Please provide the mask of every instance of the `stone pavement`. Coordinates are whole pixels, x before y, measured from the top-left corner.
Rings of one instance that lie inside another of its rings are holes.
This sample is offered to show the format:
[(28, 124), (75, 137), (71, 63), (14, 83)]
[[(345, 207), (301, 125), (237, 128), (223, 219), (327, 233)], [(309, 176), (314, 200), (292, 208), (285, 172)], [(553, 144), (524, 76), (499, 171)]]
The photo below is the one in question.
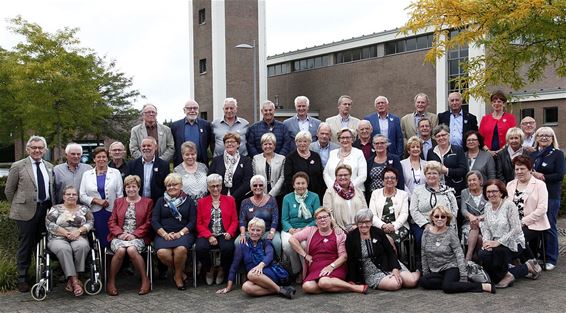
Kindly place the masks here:
[[(426, 291), (420, 288), (394, 292), (372, 291), (367, 295), (353, 294), (341, 294), (305, 295), (299, 288), (295, 300), (289, 300), (274, 296), (255, 298), (245, 296), (239, 288), (226, 295), (218, 295), (214, 293), (220, 286), (200, 286), (195, 289), (191, 287), (185, 291), (178, 291), (170, 281), (156, 281), (153, 292), (144, 296), (137, 296), (138, 285), (131, 277), (121, 276), (118, 282), (121, 294), (116, 297), (110, 297), (103, 293), (95, 296), (84, 295), (78, 299), (63, 291), (63, 284), (59, 284), (53, 292), (42, 302), (35, 302), (28, 293), (9, 292), (0, 295), (0, 312), (167, 312), (361, 312), (417, 312), (421, 313), (468, 312), (566, 312), (566, 265), (558, 264), (554, 271), (543, 273), (538, 281), (523, 279), (517, 280), (512, 288), (497, 291), (495, 295), (484, 293), (472, 293), (448, 295), (440, 291)], [(564, 261), (566, 244), (566, 219), (561, 219), (558, 224), (561, 231), (561, 256)]]

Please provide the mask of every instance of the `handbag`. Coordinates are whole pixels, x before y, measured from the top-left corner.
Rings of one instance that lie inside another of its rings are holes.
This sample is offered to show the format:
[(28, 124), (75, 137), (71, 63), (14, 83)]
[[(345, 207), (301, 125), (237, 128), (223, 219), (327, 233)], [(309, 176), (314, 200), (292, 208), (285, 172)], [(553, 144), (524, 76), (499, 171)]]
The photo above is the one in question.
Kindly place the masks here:
[(472, 282), (483, 283), (491, 283), (490, 277), (489, 276), (482, 266), (472, 261), (468, 261), (468, 264), (466, 265), (467, 271), (468, 280)]

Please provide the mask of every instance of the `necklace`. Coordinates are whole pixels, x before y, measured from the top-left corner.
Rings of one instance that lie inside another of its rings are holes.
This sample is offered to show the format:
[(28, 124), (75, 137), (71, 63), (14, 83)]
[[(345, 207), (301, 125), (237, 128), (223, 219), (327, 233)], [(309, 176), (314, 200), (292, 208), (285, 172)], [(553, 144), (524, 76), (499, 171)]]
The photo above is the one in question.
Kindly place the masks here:
[(342, 148), (340, 148), (339, 153), (340, 160), (341, 159), (343, 159), (347, 157), (351, 154), (351, 149), (346, 153), (344, 153)]
[(308, 151), (304, 153), (297, 149), (297, 151), (299, 155), (300, 156), (305, 159), (308, 159), (310, 156), (311, 155), (310, 150), (306, 150)]

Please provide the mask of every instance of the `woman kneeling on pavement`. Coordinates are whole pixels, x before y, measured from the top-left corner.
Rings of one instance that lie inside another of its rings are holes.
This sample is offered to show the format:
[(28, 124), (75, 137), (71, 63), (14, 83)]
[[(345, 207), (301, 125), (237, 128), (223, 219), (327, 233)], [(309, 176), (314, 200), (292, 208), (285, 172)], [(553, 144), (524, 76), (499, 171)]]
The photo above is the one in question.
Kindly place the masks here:
[(234, 257), (229, 273), (227, 286), (216, 293), (225, 293), (230, 292), (233, 288), (233, 282), (243, 259), (247, 272), (247, 280), (242, 286), (242, 290), (247, 294), (251, 296), (261, 296), (273, 294), (278, 294), (284, 297), (291, 299), (295, 293), (295, 288), (288, 286), (283, 286), (288, 280), (289, 273), (279, 264), (273, 262), (275, 253), (271, 240), (262, 239), (265, 229), (265, 223), (261, 218), (253, 217), (248, 224), (248, 229), (249, 237), (245, 240), (236, 245)]

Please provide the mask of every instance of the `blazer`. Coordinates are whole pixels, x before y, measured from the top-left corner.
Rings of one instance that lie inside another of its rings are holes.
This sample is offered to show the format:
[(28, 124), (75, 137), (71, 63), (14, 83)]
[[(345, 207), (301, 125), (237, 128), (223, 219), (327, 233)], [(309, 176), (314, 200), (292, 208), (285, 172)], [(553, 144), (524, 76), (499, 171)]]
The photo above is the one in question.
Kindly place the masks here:
[[(495, 157), (496, 171), (496, 178), (506, 183), (507, 183), (514, 179), (515, 179), (514, 165), (513, 164), (510, 155), (508, 151), (508, 146), (506, 145), (499, 151), (497, 153)], [(528, 152), (524, 148), (523, 151), (522, 156), (529, 156)]]
[(461, 191), (461, 195), (460, 204), (460, 210), (463, 217), (467, 219), (468, 214), (471, 214), (475, 216), (479, 216), (484, 214), (485, 205), (487, 204), (487, 200), (483, 194), (478, 206), (473, 200), (472, 196), (468, 188), (465, 189)]
[(234, 172), (232, 181), (234, 185), (230, 188), (225, 187), (224, 178), (226, 170), (224, 159), (224, 155), (219, 155), (221, 156), (214, 157), (210, 166), (208, 173), (209, 175), (213, 173), (221, 175), (223, 179), (221, 193), (226, 196), (230, 190), (230, 195), (234, 197), (239, 208), (241, 202), (251, 190), (250, 187), (250, 181), (253, 175), (252, 161), (249, 157), (240, 155), (239, 161)]
[[(284, 171), (285, 157), (279, 154), (275, 154), (271, 161), (270, 168), (271, 168), (270, 179), (271, 190), (269, 192), (270, 195), (275, 197), (281, 194), (284, 182)], [(262, 153), (254, 156), (252, 161), (253, 175), (261, 175), (265, 178), (267, 178), (266, 171), (266, 160)], [(266, 188), (268, 186), (263, 186)]]
[[(324, 121), (328, 124), (331, 129), (331, 141), (335, 143), (338, 143), (337, 132), (343, 128), (341, 121), (342, 121), (342, 117), (338, 114), (338, 115), (328, 118)], [(357, 118), (350, 115), (349, 118), (347, 127), (356, 132), (357, 127), (360, 120), (360, 119)]]
[[(295, 115), (283, 121), (283, 123), (287, 128), (294, 142), (294, 139), (296, 135), (300, 130), (298, 119), (296, 115)], [(317, 139), (317, 134), (318, 128), (321, 122), (320, 120), (313, 117), (309, 115), (308, 117), (309, 121), (309, 127), (308, 131), (310, 132), (312, 137), (312, 141), (316, 141)]]
[(464, 153), (461, 147), (453, 145), (451, 145), (449, 150), (442, 158), (433, 151), (435, 150), (429, 152), (428, 156), (427, 161), (437, 161), (441, 163), (448, 168), (448, 173), (445, 177), (445, 181), (447, 186), (454, 188), (457, 197), (459, 196), (462, 190), (466, 188), (467, 183), (465, 179), (465, 176), (468, 171), (468, 164)]
[(424, 167), (426, 164), (428, 162), (421, 158), (420, 163), (421, 175), (420, 180), (416, 181), (413, 173), (409, 157), (400, 161), (402, 169), (402, 174), (404, 178), (404, 184), (405, 182), (404, 190), (409, 193), (412, 193), (416, 187), (420, 186), (425, 184), (426, 180), (424, 173)]
[(565, 163), (564, 152), (551, 146), (545, 149), (534, 152), (530, 155), (533, 161), (533, 171), (535, 171), (544, 174), (545, 181), (548, 191), (548, 195), (549, 199), (561, 199), (562, 183), (565, 173)]
[[(102, 207), (91, 202), (95, 198), (100, 198), (100, 196), (97, 185), (97, 178), (96, 169), (91, 169), (83, 174), (80, 187), (80, 201), (90, 208), (93, 213), (102, 210)], [(123, 197), (123, 185), (121, 173), (116, 169), (108, 167), (106, 174), (104, 187), (105, 193), (105, 199), (109, 201), (109, 206), (104, 209), (112, 213), (115, 199)]]
[(498, 130), (498, 137), (500, 148), (504, 146), (506, 142), (506, 134), (509, 129), (516, 126), (515, 115), (505, 112), (499, 120), (499, 121), (493, 118), (492, 114), (487, 114), (483, 116), (479, 125), (479, 133), (484, 137), (484, 143), (491, 151), (492, 147), (492, 140), (493, 138), (495, 125), (497, 124)]
[[(238, 227), (238, 219), (235, 199), (231, 196), (220, 195), (220, 206), (222, 217), (222, 223), (225, 231), (229, 233), (233, 239), (235, 238)], [(197, 218), (196, 227), (198, 235), (198, 238), (208, 238), (213, 235), (209, 229), (209, 225), (211, 220), (212, 196), (209, 195), (198, 200), (197, 205)]]
[[(208, 149), (213, 152), (215, 142), (214, 135), (212, 131), (211, 124), (207, 121), (201, 118), (197, 118), (196, 123), (199, 129), (200, 137), (200, 143), (197, 147), (197, 161), (203, 163), (208, 166)], [(174, 166), (176, 166), (183, 161), (182, 155), (181, 146), (185, 141), (185, 129), (186, 119), (184, 118), (174, 122), (171, 126), (171, 130), (174, 142), (175, 153), (173, 158)]]
[[(346, 158), (345, 156), (343, 163), (351, 166), (352, 170), (351, 180), (354, 186), (361, 189), (363, 192), (365, 189), (365, 183), (367, 176), (367, 162), (362, 151), (352, 147), (351, 152)], [(327, 188), (332, 188), (335, 181), (335, 169), (341, 162), (339, 155), (340, 149), (337, 149), (330, 152), (328, 160), (323, 173), (323, 177)], [(311, 177), (311, 179), (318, 179), (318, 177)]]
[[(403, 135), (405, 140), (407, 140), (411, 137), (417, 135), (417, 128), (415, 124), (415, 111), (402, 117), (400, 122)], [(438, 118), (436, 114), (429, 112), (424, 112), (425, 117), (431, 121), (431, 129), (438, 125)]]
[[(153, 202), (151, 199), (142, 197), (140, 201), (135, 204), (136, 228), (131, 234), (138, 238), (143, 239), (146, 245), (151, 244), (151, 221)], [(108, 221), (109, 233), (107, 239), (109, 242), (113, 239), (124, 233), (123, 227), (124, 225), (126, 212), (129, 206), (127, 198), (123, 197), (115, 200), (111, 217)]]
[[(481, 172), (483, 177), (483, 181), (485, 182), (489, 179), (496, 179), (496, 170), (495, 161), (491, 154), (485, 151), (480, 150), (477, 156), (473, 165), (469, 170), (477, 170)], [(465, 154), (467, 160), (469, 161), (467, 150)]]
[[(396, 194), (392, 197), (393, 207), (395, 211), (395, 221), (392, 223), (396, 231), (403, 226), (409, 230), (408, 218), (409, 216), (409, 196), (407, 192), (397, 189)], [(374, 214), (373, 221), (373, 226), (380, 228), (385, 224), (382, 219), (383, 213), (383, 209), (385, 204), (386, 198), (383, 193), (384, 189), (382, 188), (373, 191), (370, 199), (369, 208)]]
[(332, 208), (332, 215), (338, 227), (345, 231), (349, 231), (356, 227), (355, 218), (356, 213), (360, 210), (367, 207), (367, 203), (365, 199), (364, 192), (358, 188), (354, 189), (355, 194), (353, 198), (347, 201), (343, 198), (335, 191), (333, 187), (327, 189), (323, 198), (323, 202), (322, 206), (328, 208)]
[[(10, 168), (5, 187), (5, 194), (8, 201), (11, 205), (10, 209), (9, 218), (18, 221), (29, 221), (35, 215), (37, 206), (37, 187), (32, 160), (29, 156), (13, 163)], [(45, 190), (50, 194), (50, 199), (54, 200), (53, 175), (53, 165), (44, 160), (44, 164), (48, 174), (49, 180), (49, 190)]]
[[(174, 144), (174, 140), (172, 135), (171, 130), (168, 126), (161, 124), (157, 123), (159, 158), (165, 161), (170, 161), (174, 154), (175, 150)], [(144, 138), (148, 137), (147, 130), (144, 121), (140, 124), (135, 126), (131, 129), (131, 133), (129, 147), (132, 158), (138, 158), (142, 156), (140, 149), (141, 143)]]
[[(388, 152), (397, 155), (400, 159), (403, 155), (404, 151), (403, 146), (404, 146), (403, 135), (402, 131), (399, 117), (393, 114), (389, 113), (388, 116), (388, 132), (387, 136), (390, 144), (388, 147)], [(377, 113), (372, 113), (372, 114), (365, 116), (364, 119), (370, 121), (373, 129), (372, 137), (380, 133), (380, 129), (378, 115)]]
[[(478, 131), (478, 124), (476, 116), (468, 112), (462, 111), (463, 119), (463, 123), (462, 140), (464, 140), (464, 134), (469, 131), (472, 130)], [(446, 111), (438, 114), (438, 124), (442, 124), (450, 126), (450, 122), (451, 110)], [(461, 143), (461, 146), (464, 147), (466, 143)]]
[[(531, 230), (540, 231), (546, 230), (550, 228), (550, 224), (547, 216), (548, 200), (548, 191), (544, 182), (532, 176), (527, 186), (522, 195), (524, 202), (523, 208), (524, 216), (521, 221), (525, 225)], [(514, 199), (516, 188), (517, 190), (518, 179), (510, 181), (507, 185), (507, 190), (510, 200)]]
[[(159, 198), (162, 197), (166, 189), (165, 187), (164, 180), (170, 172), (169, 163), (157, 157), (155, 157), (153, 165), (153, 169), (152, 176), (150, 182), (151, 198), (155, 204)], [(144, 158), (140, 157), (134, 160), (130, 160), (127, 164), (126, 176), (129, 175), (135, 175), (139, 176), (141, 180), (141, 184), (139, 192), (140, 196), (143, 196), (144, 180), (144, 170), (143, 159)]]

